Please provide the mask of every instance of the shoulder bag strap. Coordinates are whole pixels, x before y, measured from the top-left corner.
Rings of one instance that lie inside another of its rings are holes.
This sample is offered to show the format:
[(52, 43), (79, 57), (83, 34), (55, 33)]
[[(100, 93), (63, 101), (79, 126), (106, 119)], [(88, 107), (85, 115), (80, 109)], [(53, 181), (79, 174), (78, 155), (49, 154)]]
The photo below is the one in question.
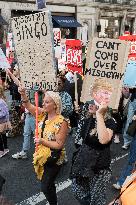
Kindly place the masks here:
[(87, 119), (85, 119), (84, 125), (81, 132), (81, 138), (83, 139), (83, 143), (84, 143), (88, 135), (90, 127), (90, 123), (92, 122), (92, 117), (91, 117)]
[(45, 126), (45, 121), (47, 120), (48, 116), (46, 115), (43, 121), (43, 122), (41, 130), (42, 130), (41, 133), (41, 138), (43, 138), (43, 134)]

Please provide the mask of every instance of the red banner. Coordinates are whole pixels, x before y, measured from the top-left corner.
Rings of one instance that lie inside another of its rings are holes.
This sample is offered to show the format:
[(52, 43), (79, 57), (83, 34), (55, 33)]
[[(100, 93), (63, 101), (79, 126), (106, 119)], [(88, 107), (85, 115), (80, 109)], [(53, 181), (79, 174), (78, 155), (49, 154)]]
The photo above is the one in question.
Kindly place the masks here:
[(80, 74), (82, 74), (83, 73), (82, 68), (82, 45), (80, 40), (72, 40), (67, 39), (66, 42), (66, 48), (67, 64), (67, 68), (71, 71), (75, 72), (75, 71), (79, 73)]
[(122, 40), (130, 41), (131, 43), (130, 52), (128, 58), (134, 60), (136, 60), (136, 35), (123, 35), (125, 36), (120, 36), (119, 39)]

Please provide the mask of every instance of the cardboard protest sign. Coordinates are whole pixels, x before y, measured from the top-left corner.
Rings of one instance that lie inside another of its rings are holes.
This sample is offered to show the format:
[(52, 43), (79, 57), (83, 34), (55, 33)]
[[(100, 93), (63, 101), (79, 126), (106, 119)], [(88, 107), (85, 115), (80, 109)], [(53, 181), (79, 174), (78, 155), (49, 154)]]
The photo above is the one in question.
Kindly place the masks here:
[(82, 48), (81, 41), (79, 40), (73, 40), (67, 39), (66, 42), (66, 47), (67, 63), (67, 68), (71, 71), (75, 72), (75, 71), (79, 73), (80, 74), (82, 74)]
[(136, 88), (136, 61), (130, 60), (128, 62), (124, 76), (124, 85), (130, 88)]
[(39, 87), (39, 89), (43, 89), (54, 90), (56, 85), (56, 81), (55, 64), (53, 52), (53, 31), (51, 21), (51, 16), (49, 11), (44, 11), (44, 12), (18, 17), (13, 18), (12, 21), (12, 28), (14, 39), (16, 54), (19, 66), (20, 71), (21, 81), (25, 86), (28, 89), (32, 89), (36, 86), (37, 87)]
[(123, 35), (125, 36), (120, 36), (119, 39), (122, 40), (130, 41), (131, 44), (129, 53), (128, 58), (131, 60), (136, 60), (136, 35)]
[(129, 48), (130, 46), (128, 42), (119, 40), (118, 39), (94, 38), (90, 43), (87, 54), (87, 61), (86, 66), (85, 77), (83, 83), (81, 99), (82, 102), (87, 102), (85, 101), (91, 100), (90, 91), (90, 86), (92, 85), (95, 78), (104, 78), (109, 82), (112, 84), (114, 90), (111, 98), (111, 102), (110, 106), (114, 109), (117, 109), (118, 107), (120, 97), (123, 78), (126, 65), (127, 61)]
[(7, 69), (11, 67), (6, 57), (1, 48), (0, 49), (0, 68), (5, 69)]
[(60, 28), (53, 28), (54, 40), (54, 45), (55, 53), (55, 57), (59, 59), (61, 58), (61, 32)]
[(61, 39), (60, 49), (61, 51), (61, 55), (59, 59), (58, 60), (58, 68), (60, 71), (65, 70), (66, 66), (66, 62), (67, 64), (66, 59), (66, 40), (65, 39)]

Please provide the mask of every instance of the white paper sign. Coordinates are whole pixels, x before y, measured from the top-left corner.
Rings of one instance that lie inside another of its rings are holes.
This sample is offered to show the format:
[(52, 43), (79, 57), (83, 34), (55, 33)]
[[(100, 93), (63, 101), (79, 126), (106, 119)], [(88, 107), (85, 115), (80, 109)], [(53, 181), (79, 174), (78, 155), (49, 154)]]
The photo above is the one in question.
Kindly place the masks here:
[(130, 47), (130, 46), (129, 42), (118, 40), (119, 39), (94, 38), (90, 43), (89, 47), (88, 48), (86, 66), (85, 75), (83, 83), (81, 99), (82, 102), (87, 102), (85, 101), (91, 100), (91, 96), (89, 95), (90, 91), (90, 87), (93, 83), (96, 78), (103, 78), (107, 81), (112, 84), (113, 89), (113, 93), (111, 98), (111, 102), (110, 106), (114, 109), (118, 108), (121, 92), (126, 64), (127, 64), (128, 54)]
[(20, 71), (21, 77), (21, 82), (25, 83), (26, 88), (31, 89), (37, 86), (41, 89), (43, 89), (54, 90), (56, 86), (56, 76), (54, 56), (53, 47), (53, 32), (51, 19), (51, 15), (49, 11), (44, 11), (44, 12), (18, 17), (13, 18), (12, 21), (12, 27), (14, 39), (16, 53)]

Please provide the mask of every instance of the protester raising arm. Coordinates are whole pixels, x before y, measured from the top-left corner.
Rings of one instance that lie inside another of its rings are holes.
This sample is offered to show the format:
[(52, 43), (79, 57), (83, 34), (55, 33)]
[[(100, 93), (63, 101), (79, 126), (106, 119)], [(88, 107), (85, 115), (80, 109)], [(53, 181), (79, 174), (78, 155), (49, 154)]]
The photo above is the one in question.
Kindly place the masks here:
[(113, 130), (109, 129), (108, 127), (107, 129), (104, 121), (104, 117), (108, 108), (106, 104), (105, 103), (101, 103), (99, 106), (99, 108), (96, 112), (97, 124), (97, 130), (99, 142), (102, 144), (107, 144), (111, 139), (113, 135)]
[[(21, 95), (22, 101), (23, 104), (26, 109), (34, 116), (36, 115), (36, 107), (32, 104), (30, 102), (27, 96), (25, 88), (21, 85), (23, 84), (19, 84), (19, 86), (18, 90)], [(45, 112), (43, 108), (38, 107), (38, 113), (39, 115)]]
[[(35, 116), (36, 108), (33, 104), (31, 104), (27, 96), (25, 87), (23, 87), (23, 86), (19, 80), (13, 75), (9, 69), (6, 70), (7, 75), (9, 75), (14, 82), (18, 87), (18, 90), (21, 95), (22, 101), (22, 103), (27, 110), (33, 115)], [(39, 114), (40, 114), (44, 113), (44, 109), (39, 107), (38, 110)]]

